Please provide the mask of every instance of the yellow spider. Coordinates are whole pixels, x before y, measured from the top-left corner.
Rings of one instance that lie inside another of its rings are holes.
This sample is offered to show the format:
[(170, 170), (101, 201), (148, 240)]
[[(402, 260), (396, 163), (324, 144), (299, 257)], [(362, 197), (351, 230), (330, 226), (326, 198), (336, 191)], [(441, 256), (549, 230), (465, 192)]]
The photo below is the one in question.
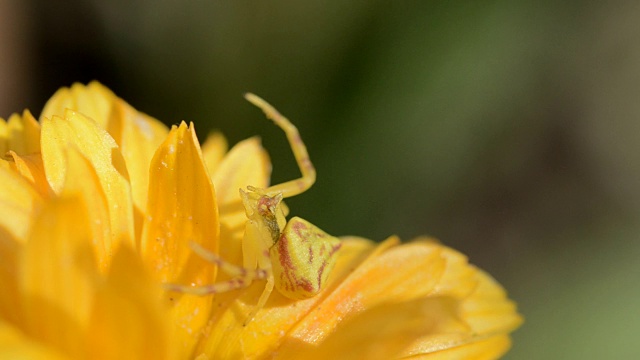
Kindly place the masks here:
[(247, 186), (247, 191), (240, 189), (240, 193), (246, 213), (247, 219), (242, 243), (243, 259), (243, 267), (228, 262), (195, 243), (191, 243), (192, 250), (206, 260), (217, 265), (220, 270), (231, 276), (231, 280), (200, 287), (167, 284), (167, 290), (203, 295), (225, 292), (246, 287), (259, 280), (266, 280), (266, 286), (255, 307), (246, 320), (246, 325), (265, 304), (274, 288), (290, 299), (306, 299), (314, 296), (322, 289), (336, 261), (336, 254), (342, 244), (338, 239), (329, 235), (304, 219), (293, 217), (287, 222), (285, 218), (285, 211), (282, 199), (298, 195), (311, 187), (316, 179), (315, 169), (308, 156), (307, 150), (296, 127), (269, 104), (258, 96), (249, 93), (244, 96), (250, 102), (258, 107), (285, 132), (301, 172), (302, 177), (263, 189)]

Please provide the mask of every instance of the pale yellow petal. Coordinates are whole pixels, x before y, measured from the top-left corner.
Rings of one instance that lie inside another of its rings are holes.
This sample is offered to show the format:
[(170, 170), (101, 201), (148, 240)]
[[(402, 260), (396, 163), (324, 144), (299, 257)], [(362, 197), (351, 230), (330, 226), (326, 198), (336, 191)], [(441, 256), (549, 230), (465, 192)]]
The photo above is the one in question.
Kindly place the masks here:
[(23, 155), (19, 155), (13, 151), (9, 151), (8, 155), (14, 161), (10, 162), (12, 169), (30, 182), (39, 193), (41, 195), (46, 198), (52, 194), (52, 191), (46, 178), (41, 153), (36, 153)]
[(77, 198), (66, 199), (60, 198), (48, 202), (34, 222), (20, 262), (20, 285), (22, 297), (21, 301), (23, 321), (22, 327), (29, 336), (67, 355), (79, 357), (84, 355), (83, 334), (88, 322), (93, 293), (91, 285), (95, 267), (90, 243), (92, 234), (86, 217), (84, 204)]
[(271, 165), (267, 153), (261, 146), (259, 138), (255, 137), (240, 142), (233, 147), (224, 158), (213, 175), (213, 179), (220, 211), (222, 225), (230, 229), (243, 228), (246, 217), (238, 189), (245, 189), (249, 185), (260, 188), (268, 187)]
[(7, 151), (12, 150), (17, 153), (22, 154), (29, 154), (39, 152), (40, 131), (40, 127), (38, 123), (29, 111), (25, 110), (22, 116), (13, 113), (7, 121), (0, 118), (0, 154), (4, 155)]
[(168, 308), (162, 304), (160, 295), (161, 289), (146, 272), (137, 254), (127, 247), (121, 247), (115, 255), (106, 282), (102, 283), (96, 294), (91, 314), (90, 326), (87, 330), (88, 340), (86, 345), (88, 349), (88, 359), (175, 359), (177, 354), (174, 344), (175, 339), (169, 338), (170, 328)]
[(41, 122), (46, 118), (50, 119), (54, 116), (63, 117), (67, 109), (70, 109), (83, 114), (97, 122), (104, 129), (107, 123), (113, 102), (116, 97), (108, 88), (97, 82), (93, 81), (87, 85), (75, 83), (69, 88), (64, 87), (58, 90), (48, 101), (45, 105), (39, 119)]
[(461, 316), (472, 328), (474, 333), (491, 335), (495, 334), (511, 332), (522, 324), (523, 319), (517, 312), (516, 304), (508, 298), (504, 289), (489, 275), (476, 267), (478, 284), (475, 290), (463, 303), (461, 312)]
[[(153, 118), (137, 111), (123, 100), (115, 99), (107, 127), (107, 131), (111, 134), (118, 145), (125, 160), (130, 178), (133, 200), (138, 211), (141, 215), (147, 208), (146, 204), (148, 195), (150, 162), (156, 151), (168, 135), (169, 130), (164, 124)], [(135, 228), (141, 230), (141, 224)]]
[(124, 161), (117, 145), (111, 136), (94, 121), (79, 113), (69, 110), (65, 113), (65, 118), (55, 117), (51, 119), (45, 118), (42, 124), (42, 157), (47, 178), (52, 190), (59, 194), (64, 186), (67, 170), (67, 149), (74, 146), (91, 164), (95, 170), (107, 199), (111, 232), (111, 251), (118, 247), (122, 241), (134, 247), (134, 229), (133, 206), (127, 170)]
[(66, 179), (61, 192), (61, 196), (77, 196), (83, 198), (86, 205), (86, 214), (92, 234), (91, 239), (92, 248), (101, 271), (105, 272), (110, 264), (112, 255), (114, 250), (112, 244), (108, 207), (108, 202), (100, 183), (99, 177), (89, 161), (73, 146), (67, 149), (67, 166)]
[(0, 321), (0, 359), (23, 360), (62, 360), (67, 358), (50, 348), (38, 343), (27, 337), (16, 328), (5, 322)]
[(478, 283), (478, 274), (476, 268), (469, 265), (467, 257), (463, 254), (445, 246), (441, 245), (434, 240), (421, 238), (414, 241), (418, 243), (423, 242), (431, 246), (437, 246), (441, 248), (442, 252), (442, 256), (446, 261), (446, 266), (443, 274), (431, 295), (434, 296), (448, 296), (461, 299), (467, 297), (476, 290)]
[(202, 146), (202, 149), (204, 161), (210, 174), (215, 174), (217, 171), (219, 166), (228, 150), (228, 144), (226, 139), (222, 133), (218, 132), (211, 132), (208, 136)]
[(220, 256), (226, 260), (238, 264), (242, 264), (242, 252), (241, 243), (247, 218), (239, 193), (240, 188), (245, 189), (249, 185), (260, 188), (268, 187), (271, 168), (270, 160), (266, 152), (261, 146), (259, 138), (255, 137), (240, 142), (233, 147), (226, 155), (213, 174), (213, 181), (216, 192), (220, 216), (220, 237), (225, 240), (225, 246), (220, 248)]
[(23, 242), (31, 223), (32, 217), (37, 214), (42, 205), (43, 201), (41, 196), (31, 184), (27, 180), (11, 169), (0, 166), (0, 184), (2, 184), (2, 191), (0, 191), (0, 227), (11, 235), (17, 241)]
[[(418, 340), (404, 352), (405, 356), (424, 354), (467, 346), (467, 344), (486, 341), (485, 339), (508, 334), (522, 324), (522, 318), (517, 312), (515, 304), (507, 298), (505, 291), (497, 282), (486, 273), (467, 263), (466, 257), (454, 250), (443, 246), (443, 256), (447, 261), (447, 267), (434, 295), (453, 296), (460, 302), (458, 316), (469, 328), (465, 331), (451, 331), (428, 335)], [(470, 282), (474, 284), (470, 288)]]
[[(189, 246), (189, 242), (195, 242), (212, 251), (217, 253), (219, 230), (215, 195), (211, 181), (203, 162), (200, 148), (193, 128), (183, 123), (178, 127), (174, 127), (153, 158), (151, 166), (146, 217), (142, 234), (141, 253), (144, 261), (156, 279), (161, 282), (200, 286), (212, 283), (215, 278), (215, 267), (192, 252)], [(202, 334), (200, 331), (208, 319), (211, 305), (211, 296), (198, 296), (186, 294), (170, 294), (173, 303), (172, 316), (176, 324), (175, 341), (185, 349), (192, 349)]]
[(18, 174), (9, 168), (0, 166), (0, 183), (3, 187), (3, 191), (0, 191), (0, 291), (0, 317), (15, 323), (19, 321), (20, 313), (20, 300), (17, 274), (19, 270), (19, 262), (23, 245), (26, 241), (26, 237), (33, 218), (39, 211), (42, 206), (42, 199), (32, 186)]

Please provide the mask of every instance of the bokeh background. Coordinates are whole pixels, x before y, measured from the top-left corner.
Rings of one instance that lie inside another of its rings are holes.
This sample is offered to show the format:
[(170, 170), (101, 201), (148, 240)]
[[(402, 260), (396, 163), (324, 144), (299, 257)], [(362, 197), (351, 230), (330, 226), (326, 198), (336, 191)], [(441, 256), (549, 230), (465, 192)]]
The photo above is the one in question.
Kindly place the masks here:
[(274, 160), (273, 182), (288, 180), (298, 174), (284, 135), (240, 96), (250, 90), (269, 100), (298, 126), (319, 173), (317, 184), (305, 194), (288, 201), (292, 211), (336, 235), (359, 234), (379, 241), (394, 233), (406, 239), (429, 234), (458, 249), (504, 284), (526, 318), (526, 324), (514, 334), (514, 346), (507, 359), (631, 359), (640, 357), (640, 264), (640, 3), (632, 1), (331, 1), (209, 1), (122, 1), (0, 0), (0, 117), (29, 107), (35, 115), (58, 87), (98, 79), (137, 108), (169, 124), (193, 120), (202, 139), (212, 128), (225, 132), (231, 144), (258, 134)]

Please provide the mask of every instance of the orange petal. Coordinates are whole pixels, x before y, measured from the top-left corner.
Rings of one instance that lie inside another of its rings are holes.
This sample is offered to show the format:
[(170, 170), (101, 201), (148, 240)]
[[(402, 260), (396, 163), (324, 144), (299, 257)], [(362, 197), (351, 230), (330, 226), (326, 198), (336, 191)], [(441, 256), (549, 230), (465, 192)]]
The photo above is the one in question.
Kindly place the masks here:
[(111, 111), (112, 101), (117, 97), (107, 88), (98, 82), (94, 81), (85, 86), (79, 83), (75, 83), (69, 88), (64, 87), (59, 89), (46, 103), (40, 116), (41, 123), (46, 118), (50, 119), (54, 116), (64, 116), (68, 108), (83, 114), (97, 122), (103, 128), (105, 128)]
[[(190, 241), (197, 242), (209, 250), (217, 252), (218, 240), (218, 223), (215, 196), (211, 182), (203, 162), (199, 145), (192, 125), (189, 129), (184, 122), (178, 127), (174, 127), (165, 141), (156, 152), (151, 164), (149, 194), (141, 248), (142, 256), (150, 267), (159, 281), (172, 282), (179, 280), (202, 281), (197, 275), (200, 271), (193, 268), (194, 273), (185, 272), (192, 253), (188, 245)], [(206, 280), (211, 280), (208, 275)]]
[[(203, 162), (200, 148), (192, 124), (190, 128), (184, 122), (178, 127), (174, 127), (156, 153), (151, 164), (147, 210), (142, 236), (141, 249), (142, 257), (155, 278), (161, 282), (201, 285), (213, 283), (215, 267), (193, 253), (187, 244), (192, 241), (200, 244), (211, 251), (217, 252), (219, 231), (216, 202), (212, 184)], [(186, 294), (176, 294), (170, 299), (174, 301), (173, 315), (178, 333), (175, 340), (186, 349), (192, 349), (201, 334), (199, 331), (207, 322), (211, 305), (211, 296), (198, 296)]]
[(95, 170), (107, 199), (111, 232), (111, 250), (115, 249), (123, 241), (133, 246), (133, 207), (127, 170), (124, 161), (117, 145), (111, 136), (95, 122), (79, 113), (69, 110), (65, 113), (65, 118), (55, 117), (51, 119), (45, 118), (42, 124), (42, 154), (46, 175), (51, 188), (58, 194), (63, 187), (67, 171), (67, 149), (72, 146), (77, 148), (82, 155), (91, 163)]
[(290, 340), (282, 346), (284, 347), (299, 341), (313, 343), (321, 341), (337, 327), (341, 321), (360, 312), (384, 303), (409, 301), (429, 294), (437, 284), (444, 270), (446, 264), (441, 255), (441, 249), (436, 246), (426, 246), (420, 243), (411, 243), (392, 247), (377, 256), (370, 258), (362, 264), (340, 284), (338, 288), (329, 294), (322, 302), (322, 307), (311, 313), (297, 325), (291, 334)]
[(413, 341), (424, 334), (437, 332), (442, 325), (456, 321), (456, 303), (454, 299), (443, 297), (425, 298), (399, 303), (384, 304), (374, 307), (347, 320), (318, 347), (311, 344), (304, 344), (298, 349), (288, 348), (288, 352), (279, 351), (279, 355), (283, 358), (328, 359), (340, 353), (340, 358), (349, 359), (393, 359)]
[(138, 256), (127, 247), (121, 247), (115, 255), (108, 277), (96, 293), (91, 315), (90, 325), (87, 332), (89, 338), (87, 344), (89, 358), (94, 359), (171, 359), (176, 358), (176, 350), (169, 336), (168, 310), (160, 301), (160, 288), (147, 273)]
[(20, 282), (23, 298), (21, 303), (24, 321), (23, 328), (28, 335), (70, 356), (82, 356), (84, 352), (83, 335), (89, 319), (89, 313), (93, 295), (91, 283), (95, 267), (90, 243), (92, 234), (85, 213), (85, 208), (79, 198), (60, 198), (49, 201), (33, 224), (32, 230), (24, 249), (20, 265)]
[(373, 242), (358, 238), (343, 239), (343, 244), (338, 254), (337, 262), (330, 276), (325, 290), (316, 296), (306, 300), (297, 301), (289, 299), (275, 291), (271, 295), (267, 303), (246, 326), (242, 325), (247, 315), (254, 307), (258, 298), (265, 286), (265, 282), (257, 282), (249, 287), (246, 291), (234, 291), (215, 295), (214, 303), (218, 311), (213, 314), (208, 338), (203, 341), (200, 350), (213, 358), (256, 358), (277, 351), (282, 342), (290, 341), (296, 343), (301, 341), (289, 337), (288, 333), (303, 318), (311, 312), (324, 308), (324, 301), (357, 266), (369, 257), (375, 257), (379, 250), (394, 244), (394, 240), (376, 248)]
[(22, 247), (20, 243), (9, 233), (0, 230), (0, 260), (0, 286), (1, 290), (0, 303), (0, 319), (4, 319), (14, 323), (18, 323), (20, 314), (18, 310), (20, 303), (16, 274), (18, 273), (18, 261)]

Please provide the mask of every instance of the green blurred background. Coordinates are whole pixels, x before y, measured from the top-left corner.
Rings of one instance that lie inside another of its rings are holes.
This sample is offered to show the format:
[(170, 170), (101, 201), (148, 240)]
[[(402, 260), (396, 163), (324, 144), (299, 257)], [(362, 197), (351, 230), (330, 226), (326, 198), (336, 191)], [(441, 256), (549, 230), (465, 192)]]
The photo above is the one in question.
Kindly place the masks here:
[(60, 86), (98, 79), (137, 108), (171, 125), (183, 119), (195, 122), (202, 140), (210, 129), (223, 130), (231, 143), (258, 134), (274, 160), (274, 183), (289, 179), (299, 174), (283, 134), (240, 96), (250, 90), (269, 100), (298, 126), (319, 173), (317, 184), (305, 194), (287, 201), (294, 212), (336, 235), (356, 234), (378, 240), (395, 233), (406, 239), (428, 234), (469, 255), (471, 262), (489, 271), (508, 289), (527, 321), (514, 335), (514, 346), (507, 359), (640, 359), (637, 334), (640, 330), (640, 242), (640, 3), (632, 1), (448, 1), (395, 2), (385, 1), (270, 1), (121, 1), (0, 0), (0, 117), (28, 107), (37, 115), (48, 97)]

